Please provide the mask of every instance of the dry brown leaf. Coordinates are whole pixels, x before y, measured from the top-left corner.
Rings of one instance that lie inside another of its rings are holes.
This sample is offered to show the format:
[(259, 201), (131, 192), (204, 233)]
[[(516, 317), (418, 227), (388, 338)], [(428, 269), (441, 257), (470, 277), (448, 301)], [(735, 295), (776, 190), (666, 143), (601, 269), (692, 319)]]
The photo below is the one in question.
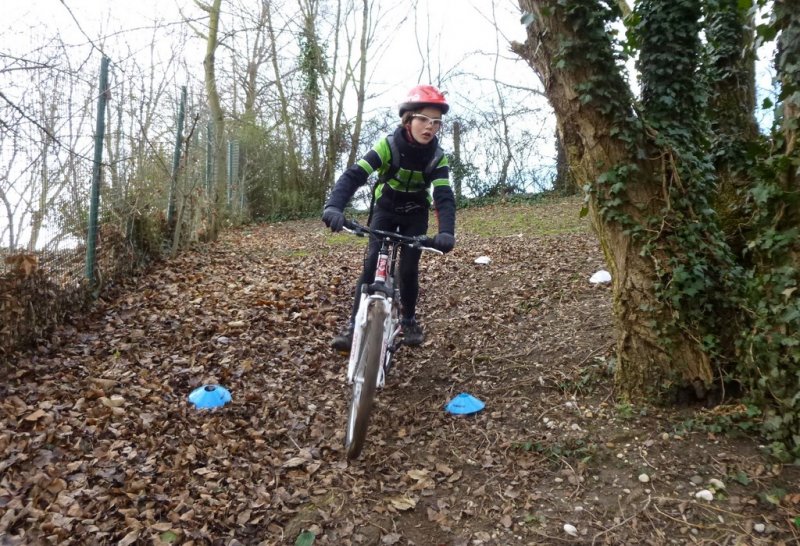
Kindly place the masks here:
[(251, 517), (251, 511), (249, 510), (245, 510), (241, 512), (240, 512), (237, 518), (237, 524), (241, 526), (245, 525), (246, 524), (250, 521)]
[(784, 498), (784, 502), (791, 505), (800, 504), (800, 493), (790, 493), (792, 494), (787, 494)]
[(443, 522), (446, 518), (446, 514), (442, 512), (437, 511), (429, 506), (427, 509), (427, 517), (429, 521), (434, 522)]
[(453, 474), (453, 469), (448, 466), (448, 465), (441, 463), (437, 463), (435, 466), (437, 472), (441, 473), (445, 476), (449, 476)]
[(125, 404), (125, 399), (121, 396), (117, 395), (113, 395), (111, 398), (103, 396), (99, 398), (101, 404), (109, 408), (120, 408)]
[(391, 506), (397, 510), (402, 511), (410, 510), (416, 507), (416, 500), (406, 496), (401, 496), (389, 499)]
[(296, 468), (304, 465), (309, 461), (302, 457), (293, 457), (285, 462), (282, 466), (285, 468)]
[(141, 531), (139, 528), (130, 532), (123, 537), (117, 544), (117, 546), (129, 546), (137, 541)]
[(26, 421), (36, 421), (47, 415), (47, 414), (48, 413), (41, 409), (38, 409), (28, 415), (23, 419)]
[(117, 381), (110, 379), (91, 377), (90, 376), (89, 381), (104, 389), (109, 389), (113, 388), (117, 385)]

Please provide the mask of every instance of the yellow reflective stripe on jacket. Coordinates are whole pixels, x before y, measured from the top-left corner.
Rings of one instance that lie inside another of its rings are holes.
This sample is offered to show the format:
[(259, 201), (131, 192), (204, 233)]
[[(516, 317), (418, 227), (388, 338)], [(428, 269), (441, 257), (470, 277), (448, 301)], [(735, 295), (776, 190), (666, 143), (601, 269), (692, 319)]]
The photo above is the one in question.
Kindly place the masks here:
[(357, 164), (365, 170), (368, 177), (371, 173), (372, 175), (373, 170), (372, 166), (366, 161), (362, 158), (357, 161)]

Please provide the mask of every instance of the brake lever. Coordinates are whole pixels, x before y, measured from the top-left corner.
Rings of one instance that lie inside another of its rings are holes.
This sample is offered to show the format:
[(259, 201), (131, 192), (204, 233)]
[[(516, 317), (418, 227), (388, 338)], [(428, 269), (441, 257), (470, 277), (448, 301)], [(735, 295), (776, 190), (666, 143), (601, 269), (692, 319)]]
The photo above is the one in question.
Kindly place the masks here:
[(343, 227), (344, 231), (348, 232), (354, 235), (359, 237), (363, 237), (366, 233), (361, 229), (357, 228)]
[(344, 224), (343, 229), (348, 232), (360, 237), (363, 237), (365, 233), (364, 227), (354, 220), (346, 220)]
[(433, 246), (433, 239), (429, 237), (426, 237), (417, 241), (413, 246), (418, 249), (427, 251), (442, 255), (445, 253), (443, 252)]

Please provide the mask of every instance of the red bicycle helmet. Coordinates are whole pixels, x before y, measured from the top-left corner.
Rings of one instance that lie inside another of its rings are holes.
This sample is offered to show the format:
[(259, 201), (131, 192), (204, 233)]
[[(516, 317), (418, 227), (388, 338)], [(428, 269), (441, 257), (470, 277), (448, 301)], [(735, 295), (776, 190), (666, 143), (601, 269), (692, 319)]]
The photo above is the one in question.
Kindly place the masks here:
[(434, 107), (440, 109), (443, 115), (448, 113), (449, 106), (443, 94), (436, 87), (429, 85), (417, 85), (408, 92), (406, 98), (399, 106), (399, 115), (402, 117), (405, 112), (418, 109), (427, 106)]

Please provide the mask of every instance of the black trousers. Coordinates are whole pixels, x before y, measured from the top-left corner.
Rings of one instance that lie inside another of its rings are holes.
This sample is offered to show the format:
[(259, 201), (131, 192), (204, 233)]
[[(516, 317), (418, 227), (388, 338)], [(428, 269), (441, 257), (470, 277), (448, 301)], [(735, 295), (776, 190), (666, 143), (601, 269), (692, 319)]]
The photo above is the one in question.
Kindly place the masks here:
[[(414, 318), (419, 290), (419, 262), (422, 250), (414, 249), (403, 246), (400, 250), (398, 269), (403, 318), (408, 319)], [(423, 208), (410, 214), (401, 214), (386, 210), (376, 205), (373, 211), (370, 228), (386, 231), (396, 231), (399, 227), (399, 233), (409, 236), (423, 235), (427, 233), (429, 215), (428, 210)], [(350, 322), (354, 323), (360, 302), (360, 288), (363, 283), (374, 283), (374, 275), (381, 244), (380, 240), (371, 235), (365, 257), (363, 270), (355, 287), (354, 302), (351, 315)]]

